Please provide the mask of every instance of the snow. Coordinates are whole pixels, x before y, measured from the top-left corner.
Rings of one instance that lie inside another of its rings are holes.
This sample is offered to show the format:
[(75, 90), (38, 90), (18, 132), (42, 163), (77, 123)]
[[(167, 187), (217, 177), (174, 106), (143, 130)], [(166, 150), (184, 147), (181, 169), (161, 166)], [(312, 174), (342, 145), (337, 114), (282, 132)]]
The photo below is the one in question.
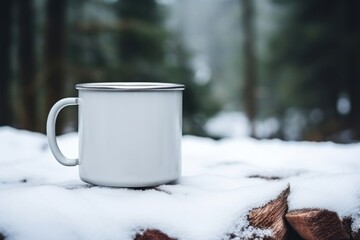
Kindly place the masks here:
[(221, 112), (214, 117), (208, 120), (205, 126), (206, 131), (212, 135), (216, 136), (225, 137), (238, 137), (247, 136), (249, 133), (249, 123), (246, 117), (243, 113), (239, 112)]
[[(201, 240), (222, 239), (229, 233), (235, 233), (241, 240), (251, 236), (266, 236), (271, 234), (270, 230), (253, 228), (248, 226), (247, 214), (251, 209), (262, 206), (279, 195), (290, 184), (289, 211), (304, 208), (322, 208), (336, 211), (340, 217), (354, 217), (353, 230), (360, 230), (360, 144), (338, 145), (333, 143), (287, 142), (276, 140), (255, 140), (244, 137), (223, 139), (219, 141), (191, 136), (183, 136), (183, 177), (175, 184), (163, 185), (153, 189), (130, 189), (97, 187), (84, 183), (79, 180), (77, 167), (65, 167), (56, 162), (47, 145), (46, 137), (42, 134), (2, 127), (0, 133), (0, 232), (11, 239), (132, 239), (137, 232), (149, 228), (158, 229), (176, 238), (190, 240)], [(76, 157), (78, 136), (75, 132), (58, 137), (60, 147), (68, 157)], [(279, 178), (271, 181), (256, 176)]]
[[(221, 137), (244, 137), (249, 135), (250, 131), (250, 125), (248, 120), (245, 114), (241, 112), (231, 111), (224, 111), (219, 113), (215, 116), (208, 120), (205, 126), (205, 130), (211, 135)], [(279, 121), (275, 118), (267, 118), (267, 119), (255, 121), (256, 136), (260, 138), (266, 138), (271, 136), (277, 132), (279, 128)]]

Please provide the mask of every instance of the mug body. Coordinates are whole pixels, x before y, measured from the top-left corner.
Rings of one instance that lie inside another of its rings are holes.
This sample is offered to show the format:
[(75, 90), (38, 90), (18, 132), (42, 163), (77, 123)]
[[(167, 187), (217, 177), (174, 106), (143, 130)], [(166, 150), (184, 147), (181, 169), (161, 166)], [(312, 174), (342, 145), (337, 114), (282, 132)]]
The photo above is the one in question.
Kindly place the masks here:
[(142, 187), (153, 186), (173, 181), (179, 178), (181, 171), (181, 148), (182, 126), (182, 91), (177, 89), (143, 89), (139, 88), (131, 89), (109, 89), (81, 87), (81, 84), (76, 86), (79, 91), (79, 173), (82, 180), (89, 183), (98, 185), (120, 187)]

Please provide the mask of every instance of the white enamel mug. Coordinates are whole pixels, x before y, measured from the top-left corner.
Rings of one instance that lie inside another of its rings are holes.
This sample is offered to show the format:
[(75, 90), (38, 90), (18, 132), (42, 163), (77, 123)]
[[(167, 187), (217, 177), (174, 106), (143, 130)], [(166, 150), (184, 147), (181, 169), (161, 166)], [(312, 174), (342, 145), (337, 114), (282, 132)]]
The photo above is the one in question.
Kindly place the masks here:
[[(72, 166), (79, 165), (79, 177), (85, 182), (97, 185), (117, 187), (146, 187), (153, 186), (174, 181), (180, 177), (181, 171), (182, 106), (182, 93), (185, 85), (166, 83), (91, 83), (77, 84), (75, 88), (79, 90), (79, 98), (65, 98), (57, 102), (50, 110), (47, 121), (47, 136), (51, 150), (57, 160), (65, 166)], [(68, 159), (61, 152), (56, 142), (55, 125), (57, 115), (62, 108), (69, 105), (78, 105), (79, 119), (79, 159)]]

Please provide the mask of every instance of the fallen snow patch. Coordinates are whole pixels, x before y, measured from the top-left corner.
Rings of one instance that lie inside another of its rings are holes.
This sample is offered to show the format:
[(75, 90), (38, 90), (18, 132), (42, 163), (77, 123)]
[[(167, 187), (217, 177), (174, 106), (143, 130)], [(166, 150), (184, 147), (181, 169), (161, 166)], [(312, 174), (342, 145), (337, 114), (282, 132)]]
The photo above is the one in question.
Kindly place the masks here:
[[(202, 240), (221, 239), (226, 233), (233, 232), (242, 239), (248, 236), (264, 236), (270, 234), (268, 230), (255, 229), (248, 226), (247, 215), (251, 209), (262, 206), (276, 197), (290, 184), (289, 209), (293, 210), (303, 208), (324, 208), (335, 211), (342, 217), (353, 216), (353, 230), (360, 230), (360, 144), (340, 145), (329, 143), (298, 143), (273, 140), (260, 141), (244, 138), (234, 138), (218, 141), (190, 136), (183, 137), (183, 175), (177, 184), (160, 186), (155, 189), (140, 190), (98, 187), (83, 183), (79, 180), (77, 167), (65, 167), (56, 162), (47, 145), (46, 137), (40, 134), (3, 127), (0, 132), (0, 232), (11, 239), (132, 239), (136, 232), (146, 228), (156, 228), (174, 237), (191, 240)], [(77, 157), (77, 135), (73, 133), (57, 138), (61, 148), (68, 157)]]

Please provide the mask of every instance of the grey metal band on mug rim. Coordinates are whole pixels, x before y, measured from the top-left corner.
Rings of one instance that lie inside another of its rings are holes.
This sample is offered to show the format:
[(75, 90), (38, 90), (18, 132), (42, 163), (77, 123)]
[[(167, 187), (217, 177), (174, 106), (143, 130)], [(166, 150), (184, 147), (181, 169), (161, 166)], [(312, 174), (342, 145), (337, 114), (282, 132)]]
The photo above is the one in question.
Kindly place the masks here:
[(98, 82), (94, 83), (81, 83), (76, 85), (76, 89), (81, 90), (90, 90), (115, 91), (146, 91), (179, 90), (184, 90), (185, 86), (182, 84), (169, 83), (153, 82)]

